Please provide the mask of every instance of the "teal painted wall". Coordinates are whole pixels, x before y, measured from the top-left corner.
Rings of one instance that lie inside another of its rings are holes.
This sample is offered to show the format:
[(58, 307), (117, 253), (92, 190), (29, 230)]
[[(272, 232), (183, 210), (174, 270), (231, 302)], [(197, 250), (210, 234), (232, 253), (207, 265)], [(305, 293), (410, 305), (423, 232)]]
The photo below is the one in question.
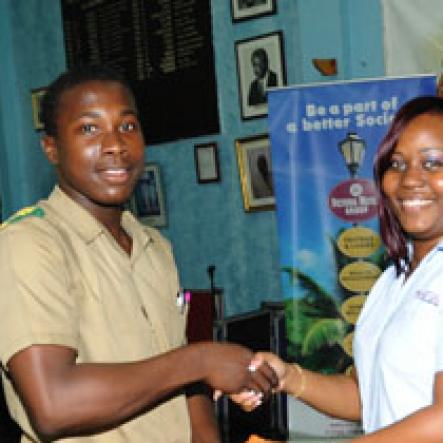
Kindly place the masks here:
[[(160, 164), (167, 202), (168, 226), (161, 231), (172, 241), (183, 286), (195, 288), (209, 287), (209, 280), (206, 270), (209, 264), (216, 265), (215, 284), (224, 289), (226, 314), (236, 314), (258, 308), (262, 300), (280, 300), (278, 239), (274, 212), (244, 213), (234, 142), (238, 138), (267, 132), (267, 118), (241, 121), (238, 92), (235, 41), (279, 30), (283, 30), (288, 84), (305, 83), (343, 79), (376, 77), (384, 75), (381, 14), (379, 0), (277, 0), (277, 14), (237, 23), (231, 21), (230, 0), (212, 0), (214, 44), (221, 130), (217, 136), (195, 138), (148, 147), (146, 151), (146, 159)], [(59, 2), (55, 0), (0, 0), (0, 49), (3, 59), (0, 74), (0, 179), (4, 211), (8, 214), (47, 195), (55, 178), (40, 150), (38, 134), (33, 130), (30, 91), (49, 83), (65, 66), (63, 38)], [(222, 181), (215, 184), (198, 185), (195, 176), (193, 144), (216, 140), (219, 147)], [(312, 58), (337, 58), (338, 74), (334, 77), (324, 77), (311, 65)]]
[(0, 130), (0, 176), (2, 185), (4, 209), (6, 214), (32, 202), (48, 192), (53, 183), (53, 174), (41, 151), (38, 134), (33, 130), (30, 90), (44, 85), (64, 68), (65, 63), (59, 2), (51, 0), (0, 0), (0, 47), (4, 57), (0, 71), (0, 107), (1, 111)]

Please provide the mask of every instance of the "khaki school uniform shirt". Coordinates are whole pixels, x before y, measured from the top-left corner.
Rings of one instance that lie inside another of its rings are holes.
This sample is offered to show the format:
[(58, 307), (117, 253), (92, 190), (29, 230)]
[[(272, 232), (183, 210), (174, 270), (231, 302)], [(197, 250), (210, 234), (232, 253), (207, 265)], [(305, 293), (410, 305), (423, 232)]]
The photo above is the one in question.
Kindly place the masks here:
[[(91, 362), (127, 362), (146, 359), (184, 344), (186, 314), (177, 306), (178, 280), (175, 264), (169, 243), (154, 229), (140, 225), (129, 212), (123, 214), (122, 224), (133, 240), (131, 257), (122, 250), (104, 227), (84, 209), (56, 187), (48, 200), (41, 201), (30, 213), (18, 215), (0, 229), (0, 310), (2, 317), (0, 324), (0, 356), (3, 369), (14, 354), (34, 344), (56, 344), (76, 349), (78, 363)], [(92, 436), (62, 439), (67, 442), (90, 443), (190, 443), (190, 426), (185, 397), (181, 395), (114, 429)], [(2, 373), (7, 401), (11, 414), (25, 432), (21, 442), (38, 441), (30, 425), (24, 409), (5, 372)]]

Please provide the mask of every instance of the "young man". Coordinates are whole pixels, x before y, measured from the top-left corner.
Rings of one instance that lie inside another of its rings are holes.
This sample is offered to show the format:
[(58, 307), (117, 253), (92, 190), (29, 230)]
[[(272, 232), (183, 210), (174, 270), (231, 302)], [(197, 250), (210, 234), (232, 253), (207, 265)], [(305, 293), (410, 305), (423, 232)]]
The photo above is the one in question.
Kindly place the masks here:
[(65, 73), (50, 86), (41, 106), (46, 136), (41, 140), (44, 152), (57, 171), (58, 183), (49, 198), (11, 218), (0, 231), (0, 310), (3, 314), (0, 330), (0, 350), (4, 387), (10, 412), (22, 429), (24, 442), (49, 441), (70, 437), (69, 442), (190, 443), (220, 441), (208, 397), (202, 394), (197, 385), (202, 382), (225, 393), (247, 389), (268, 393), (277, 381), (270, 367), (250, 368), (252, 352), (237, 345), (202, 343), (185, 346), (186, 311), (177, 305), (181, 302), (177, 272), (169, 243), (154, 229), (140, 225), (123, 207), (131, 194), (144, 163), (144, 144), (134, 99), (127, 85), (115, 74), (102, 69), (88, 69)]

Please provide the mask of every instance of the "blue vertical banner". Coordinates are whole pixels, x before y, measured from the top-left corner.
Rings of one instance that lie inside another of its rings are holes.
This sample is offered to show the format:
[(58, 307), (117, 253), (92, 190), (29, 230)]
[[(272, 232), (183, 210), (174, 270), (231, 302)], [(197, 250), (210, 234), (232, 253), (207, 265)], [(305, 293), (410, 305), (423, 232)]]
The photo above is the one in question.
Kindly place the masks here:
[(372, 172), (374, 154), (395, 113), (404, 102), (418, 95), (436, 95), (436, 75), (424, 75), (404, 78), (386, 78), (296, 86), (270, 90), (268, 95), (271, 150), (280, 251), (281, 277), (285, 306), (288, 360), (299, 362), (304, 367), (325, 373), (337, 373), (349, 371), (352, 367), (352, 345), (354, 325), (369, 290), (386, 265), (385, 256), (378, 229), (377, 201)]

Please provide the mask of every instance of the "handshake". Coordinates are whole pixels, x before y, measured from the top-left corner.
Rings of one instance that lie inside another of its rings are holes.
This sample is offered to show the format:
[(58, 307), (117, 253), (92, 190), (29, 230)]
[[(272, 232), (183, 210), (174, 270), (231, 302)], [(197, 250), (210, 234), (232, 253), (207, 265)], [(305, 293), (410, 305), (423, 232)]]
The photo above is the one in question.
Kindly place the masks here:
[(287, 363), (274, 354), (269, 352), (259, 352), (254, 354), (247, 367), (248, 376), (240, 390), (234, 391), (225, 391), (216, 387), (213, 398), (216, 400), (224, 394), (228, 394), (231, 400), (238, 404), (246, 411), (251, 411), (262, 404), (263, 400), (267, 398), (274, 393), (281, 392), (287, 393), (296, 397), (300, 397), (305, 388), (305, 373), (299, 365)]

